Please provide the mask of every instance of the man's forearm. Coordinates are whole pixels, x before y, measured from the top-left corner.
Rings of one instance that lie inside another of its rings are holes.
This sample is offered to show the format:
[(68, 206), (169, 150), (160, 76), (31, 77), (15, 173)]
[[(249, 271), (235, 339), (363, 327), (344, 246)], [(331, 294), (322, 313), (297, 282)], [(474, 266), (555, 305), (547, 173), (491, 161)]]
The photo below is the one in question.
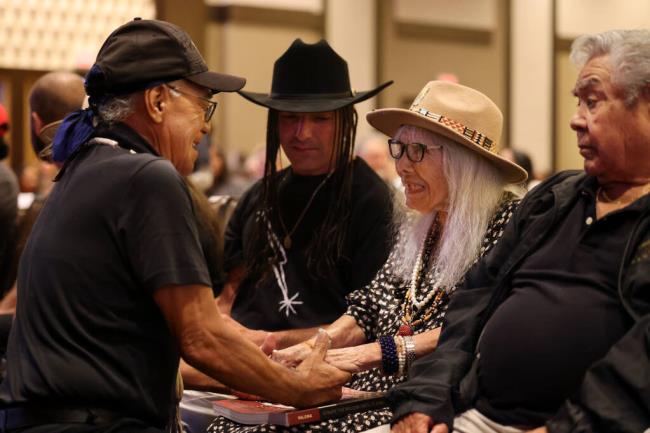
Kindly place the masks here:
[(180, 365), (180, 370), (183, 381), (184, 388), (194, 390), (207, 391), (225, 393), (232, 393), (231, 389), (222, 383), (206, 375), (188, 364), (182, 359)]
[(317, 334), (319, 328), (324, 328), (328, 325), (324, 325), (320, 327), (305, 328), (285, 330), (272, 332), (272, 333), (276, 338), (277, 345), (276, 346), (277, 349), (282, 349), (294, 345), (312, 338)]
[[(351, 316), (343, 314), (341, 317), (331, 324), (320, 326), (327, 331), (331, 339), (331, 348), (338, 348), (355, 346), (363, 344), (367, 341), (363, 330), (356, 322), (356, 320)], [(312, 345), (315, 339), (316, 328), (308, 328), (305, 330), (313, 330), (313, 333), (302, 340), (298, 341), (299, 343), (308, 339), (307, 344)]]

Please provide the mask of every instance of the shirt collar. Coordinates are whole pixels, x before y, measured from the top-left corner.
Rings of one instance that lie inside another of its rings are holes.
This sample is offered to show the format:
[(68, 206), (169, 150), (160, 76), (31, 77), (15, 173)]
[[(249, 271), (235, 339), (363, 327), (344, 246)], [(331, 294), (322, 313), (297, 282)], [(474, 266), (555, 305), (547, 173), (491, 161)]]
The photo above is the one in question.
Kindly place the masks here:
[(121, 122), (109, 125), (99, 125), (94, 132), (93, 137), (102, 137), (114, 140), (118, 142), (119, 146), (128, 150), (132, 150), (137, 153), (148, 153), (157, 156), (161, 156), (145, 139), (132, 128), (124, 123)]

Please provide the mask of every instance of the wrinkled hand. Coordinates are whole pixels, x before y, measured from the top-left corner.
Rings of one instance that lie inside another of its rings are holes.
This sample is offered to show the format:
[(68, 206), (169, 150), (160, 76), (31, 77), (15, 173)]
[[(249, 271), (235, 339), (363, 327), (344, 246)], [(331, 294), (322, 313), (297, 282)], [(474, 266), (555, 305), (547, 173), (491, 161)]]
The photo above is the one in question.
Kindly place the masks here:
[(264, 340), (260, 346), (260, 348), (267, 356), (271, 356), (273, 352), (277, 351), (275, 350), (277, 346), (277, 339), (274, 334), (269, 332), (270, 333), (266, 333), (266, 336)]
[(435, 424), (432, 418), (425, 414), (418, 412), (414, 412), (398, 420), (398, 422), (391, 428), (391, 433), (449, 433), (446, 424)]
[(326, 356), (325, 360), (332, 365), (342, 370), (352, 373), (357, 373), (378, 366), (381, 359), (381, 351), (378, 343), (370, 343), (357, 346), (342, 348), (328, 350)]
[(233, 327), (244, 337), (248, 339), (260, 347), (263, 344), (269, 333), (265, 331), (257, 330), (252, 330), (244, 326), (228, 315), (224, 314), (221, 314), (221, 317), (224, 322)]
[(339, 400), (342, 392), (342, 385), (349, 381), (352, 376), (348, 373), (344, 372), (330, 365), (324, 361), (325, 355), (330, 344), (330, 338), (326, 331), (320, 329), (312, 351), (296, 369), (303, 390), (296, 397), (296, 401), (291, 404), (297, 407), (307, 407)]
[(282, 350), (274, 350), (271, 355), (271, 359), (287, 367), (296, 367), (312, 352), (312, 348), (307, 342), (304, 342), (288, 347)]

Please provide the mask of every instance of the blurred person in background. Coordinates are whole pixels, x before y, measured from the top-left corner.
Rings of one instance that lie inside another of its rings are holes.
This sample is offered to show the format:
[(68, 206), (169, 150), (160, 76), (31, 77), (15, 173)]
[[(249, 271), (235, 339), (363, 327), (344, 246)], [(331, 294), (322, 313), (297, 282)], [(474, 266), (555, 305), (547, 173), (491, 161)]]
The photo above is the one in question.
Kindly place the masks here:
[(15, 310), (17, 295), (15, 283), (19, 260), (32, 227), (41, 210), (45, 200), (53, 185), (52, 181), (58, 169), (51, 159), (51, 142), (58, 127), (65, 116), (70, 113), (81, 108), (85, 97), (85, 91), (82, 77), (72, 72), (64, 71), (57, 71), (44, 74), (32, 85), (29, 95), (31, 145), (40, 162), (27, 166), (33, 174), (33, 184), (28, 192), (22, 192), (19, 205), (24, 212), (20, 219), (16, 239), (16, 244), (12, 253), (11, 278), (11, 290), (5, 294), (0, 302), (0, 311), (5, 314), (13, 314)]
[[(8, 114), (4, 106), (0, 103), (0, 296), (4, 296), (10, 291), (15, 279), (15, 274), (13, 270), (14, 253), (17, 234), (18, 213), (17, 202), (19, 187), (17, 178), (5, 159), (9, 153), (9, 146), (5, 139), (5, 135), (9, 129), (9, 119)], [(11, 325), (11, 317), (0, 317), (0, 346), (4, 347), (6, 343), (7, 333)], [(0, 314), (7, 314), (6, 308), (0, 308)]]
[(360, 140), (356, 148), (356, 155), (361, 158), (392, 188), (397, 191), (403, 188), (400, 178), (397, 173), (394, 162), (390, 155), (389, 148), (386, 142), (386, 137), (380, 134), (374, 133)]
[(250, 186), (252, 182), (233, 171), (228, 165), (228, 162), (223, 152), (219, 150), (217, 144), (212, 144), (209, 149), (209, 167), (213, 180), (211, 186), (207, 189), (206, 194), (208, 197), (218, 195), (224, 195), (233, 197), (238, 199)]
[(525, 184), (527, 191), (533, 188), (541, 182), (537, 179), (532, 160), (526, 152), (518, 150), (512, 147), (508, 147), (501, 150), (500, 155), (505, 158), (517, 164), (526, 170), (528, 177)]

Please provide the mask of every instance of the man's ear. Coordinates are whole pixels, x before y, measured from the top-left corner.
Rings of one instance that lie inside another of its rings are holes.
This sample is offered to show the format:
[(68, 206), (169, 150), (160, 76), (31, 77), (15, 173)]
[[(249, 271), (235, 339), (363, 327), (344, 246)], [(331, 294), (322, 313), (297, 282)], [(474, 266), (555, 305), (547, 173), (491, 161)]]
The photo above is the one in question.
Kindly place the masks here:
[(43, 122), (39, 115), (35, 112), (33, 110), (30, 114), (32, 124), (32, 128), (35, 134), (38, 135), (41, 131), (43, 126)]
[(144, 95), (144, 101), (145, 109), (150, 118), (157, 124), (163, 121), (168, 93), (164, 91), (164, 86), (162, 85), (145, 90)]

